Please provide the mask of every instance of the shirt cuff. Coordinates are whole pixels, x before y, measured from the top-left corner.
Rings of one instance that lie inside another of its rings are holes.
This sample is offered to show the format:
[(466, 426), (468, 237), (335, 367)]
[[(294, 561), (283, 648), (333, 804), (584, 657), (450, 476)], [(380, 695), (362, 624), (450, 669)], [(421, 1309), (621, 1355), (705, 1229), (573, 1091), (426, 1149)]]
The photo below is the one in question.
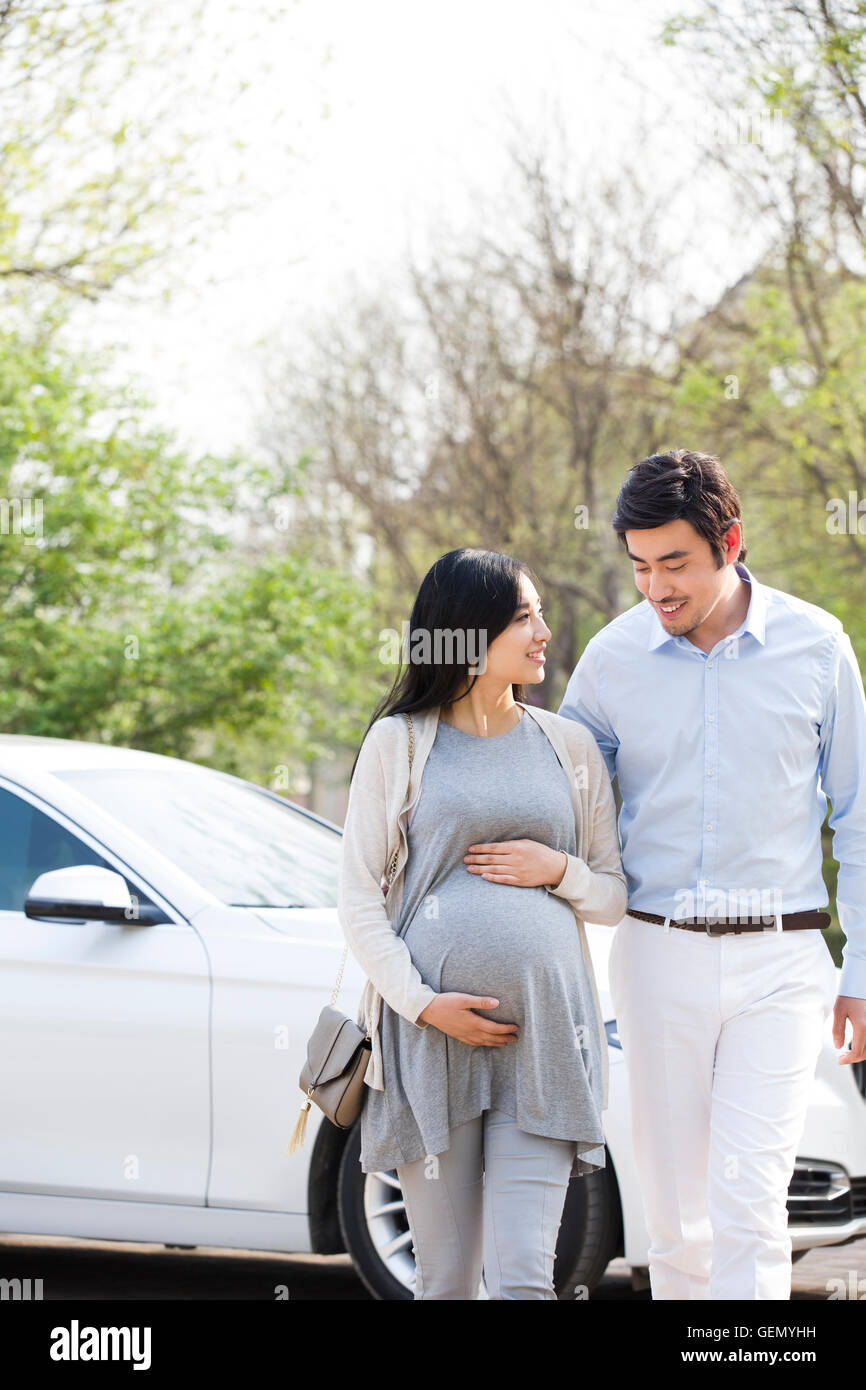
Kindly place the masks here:
[(850, 957), (846, 959), (844, 955), (838, 987), (838, 994), (854, 998), (866, 999), (866, 959), (859, 957)]
[(591, 871), (585, 861), (576, 856), (567, 854), (567, 864), (561, 881), (555, 888), (545, 884), (548, 892), (571, 901), (580, 899), (585, 895), (591, 875)]
[(418, 1008), (414, 1011), (415, 1015), (412, 1021), (417, 1028), (426, 1029), (430, 1024), (424, 1020), (420, 1020), (419, 1016), (433, 999), (437, 997), (437, 992), (428, 987), (425, 992), (427, 997), (423, 998)]

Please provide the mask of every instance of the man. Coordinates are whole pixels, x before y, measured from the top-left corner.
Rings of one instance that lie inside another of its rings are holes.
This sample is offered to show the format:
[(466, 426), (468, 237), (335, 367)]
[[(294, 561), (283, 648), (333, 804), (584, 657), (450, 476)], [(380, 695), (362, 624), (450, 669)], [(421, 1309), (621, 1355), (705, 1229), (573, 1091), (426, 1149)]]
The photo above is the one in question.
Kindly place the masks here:
[(789, 1299), (791, 1264), (786, 1199), (826, 1020), (836, 992), (836, 977), (822, 928), (828, 924), (820, 834), (829, 796), (838, 873), (837, 908), (846, 943), (833, 1027), (834, 1046), (842, 1049), (849, 1019), (854, 1043), (838, 1059), (846, 1065), (866, 1057), (866, 701), (852, 645), (837, 618), (811, 603), (759, 583), (746, 567), (739, 498), (716, 457), (679, 450), (648, 457), (632, 467), (618, 499), (613, 526), (633, 564), (636, 585), (646, 600), (617, 617), (586, 644), (558, 713), (582, 721), (594, 734), (623, 796), (619, 824), (630, 911), (617, 928), (610, 959), (611, 990), (629, 1077), (633, 1137), (650, 1240), (650, 1277), (653, 1299)]

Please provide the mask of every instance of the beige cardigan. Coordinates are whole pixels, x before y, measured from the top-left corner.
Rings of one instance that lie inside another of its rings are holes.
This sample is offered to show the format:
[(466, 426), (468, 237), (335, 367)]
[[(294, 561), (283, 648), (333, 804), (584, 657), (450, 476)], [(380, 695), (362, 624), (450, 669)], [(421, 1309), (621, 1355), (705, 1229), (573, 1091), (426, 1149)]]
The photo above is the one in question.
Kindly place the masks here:
[[(408, 948), (394, 929), (399, 917), (408, 847), (406, 831), (408, 814), (419, 795), (425, 762), (436, 735), (440, 710), (439, 706), (412, 715), (416, 743), (409, 786), (408, 723), (402, 713), (381, 718), (370, 728), (361, 747), (351, 784), (342, 840), (337, 913), (350, 948), (368, 977), (356, 1019), (367, 1028), (372, 1040), (372, 1053), (365, 1080), (375, 1089), (385, 1090), (379, 1026), (382, 999), (407, 1020), (417, 1024), (418, 1016), (435, 996), (414, 965)], [(627, 886), (620, 858), (613, 795), (606, 766), (592, 733), (581, 723), (519, 701), (546, 734), (569, 777), (575, 820), (578, 856), (570, 855), (560, 885), (547, 890), (571, 903), (592, 990), (603, 1059), (603, 1109), (608, 1103), (608, 1048), (594, 973), (583, 921), (615, 926), (627, 912)], [(385, 897), (386, 872), (397, 849), (396, 872)]]

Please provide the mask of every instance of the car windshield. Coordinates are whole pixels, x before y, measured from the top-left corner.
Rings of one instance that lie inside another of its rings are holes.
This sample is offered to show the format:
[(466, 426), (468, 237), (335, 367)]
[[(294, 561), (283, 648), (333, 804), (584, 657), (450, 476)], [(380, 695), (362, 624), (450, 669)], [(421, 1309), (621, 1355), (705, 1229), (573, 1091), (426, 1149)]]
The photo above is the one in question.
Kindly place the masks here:
[(257, 907), (336, 907), (340, 840), (339, 830), (332, 830), (250, 784), (232, 780), (216, 771), (180, 764), (174, 769), (58, 770), (55, 775), (104, 808), (228, 905)]

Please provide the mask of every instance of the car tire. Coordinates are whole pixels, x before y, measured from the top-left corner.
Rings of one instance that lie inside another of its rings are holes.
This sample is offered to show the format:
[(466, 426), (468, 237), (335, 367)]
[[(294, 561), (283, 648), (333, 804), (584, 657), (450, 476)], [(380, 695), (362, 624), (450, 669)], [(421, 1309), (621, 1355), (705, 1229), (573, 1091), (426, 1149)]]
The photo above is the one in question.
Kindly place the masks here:
[(607, 1266), (622, 1248), (622, 1223), (620, 1193), (610, 1154), (606, 1152), (605, 1167), (589, 1174), (571, 1178), (557, 1242), (554, 1281), (558, 1299), (567, 1300), (590, 1295), (603, 1277)]
[[(337, 1182), (337, 1203), (340, 1226), (345, 1244), (359, 1278), (375, 1299), (389, 1301), (414, 1300), (411, 1279), (414, 1273), (414, 1259), (408, 1225), (395, 1173), (369, 1174), (362, 1173), (360, 1159), (361, 1137), (359, 1121), (350, 1132), (341, 1157)], [(396, 1252), (387, 1260), (381, 1252), (389, 1248), (392, 1242), (397, 1242)]]

